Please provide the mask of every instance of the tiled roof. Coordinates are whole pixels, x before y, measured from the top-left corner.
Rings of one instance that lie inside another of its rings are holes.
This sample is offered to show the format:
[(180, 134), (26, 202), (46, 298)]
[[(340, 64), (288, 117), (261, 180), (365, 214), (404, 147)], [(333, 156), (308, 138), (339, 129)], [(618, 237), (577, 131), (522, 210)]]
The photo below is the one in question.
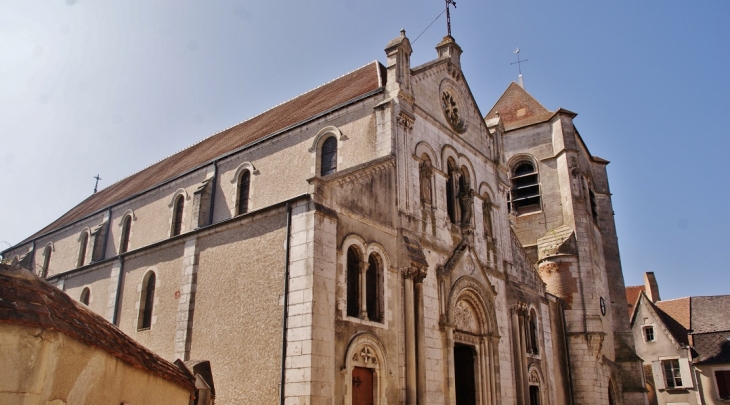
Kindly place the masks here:
[(486, 116), (485, 119), (491, 119), (499, 116), (502, 120), (505, 130), (509, 130), (545, 121), (551, 118), (555, 114), (543, 106), (533, 97), (520, 86), (516, 83), (512, 82)]
[(693, 334), (707, 333), (725, 331), (730, 331), (730, 295), (723, 295), (719, 296), (703, 296), (691, 297), (691, 319), (690, 328)]
[(645, 286), (641, 285), (637, 286), (628, 286), (625, 288), (628, 307), (628, 313), (630, 317), (633, 312), (634, 308), (637, 303), (638, 298), (641, 292), (645, 290)]
[[(688, 332), (690, 321), (690, 300), (688, 296), (683, 298), (664, 301), (659, 301), (653, 304), (658, 315), (667, 328), (677, 341), (685, 346), (689, 344), (688, 336)], [(646, 302), (651, 302), (647, 297)]]
[(194, 380), (173, 364), (161, 358), (132, 339), (107, 321), (50, 284), (28, 271), (19, 267), (0, 264), (0, 324), (17, 324), (57, 331), (70, 337), (107, 352), (132, 366), (163, 378), (185, 388), (191, 392), (195, 390)]
[(90, 196), (58, 219), (20, 243), (26, 243), (34, 238), (62, 227), (173, 178), (227, 153), (240, 148), (358, 98), (385, 85), (386, 74), (383, 65), (376, 61), (275, 107), (259, 115), (205, 139), (126, 178)]
[(702, 363), (706, 364), (713, 363), (730, 363), (730, 330), (721, 332), (693, 334), (694, 349), (698, 353), (698, 357), (694, 361), (697, 363)]

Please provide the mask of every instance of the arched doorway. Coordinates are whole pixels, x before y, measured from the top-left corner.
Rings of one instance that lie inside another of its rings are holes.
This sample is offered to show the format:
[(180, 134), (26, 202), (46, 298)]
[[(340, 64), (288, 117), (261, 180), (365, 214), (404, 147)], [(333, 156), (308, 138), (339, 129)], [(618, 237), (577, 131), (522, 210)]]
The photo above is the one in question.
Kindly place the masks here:
[(478, 281), (465, 275), (455, 282), (449, 298), (447, 317), (450, 327), (446, 328), (446, 340), (450, 366), (448, 403), (458, 405), (484, 405), (497, 403), (499, 397), (498, 340), (493, 294)]
[(362, 333), (355, 336), (348, 346), (345, 359), (345, 405), (377, 405), (385, 403), (386, 379), (387, 372), (384, 354), (384, 348), (378, 338), (369, 333)]

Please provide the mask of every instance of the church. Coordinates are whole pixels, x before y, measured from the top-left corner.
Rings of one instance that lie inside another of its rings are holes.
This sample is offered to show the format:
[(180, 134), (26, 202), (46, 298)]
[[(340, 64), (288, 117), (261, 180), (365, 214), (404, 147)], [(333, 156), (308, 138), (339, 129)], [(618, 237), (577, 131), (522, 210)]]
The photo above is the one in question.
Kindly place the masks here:
[(627, 304), (606, 167), (609, 162), (591, 154), (574, 124), (575, 113), (564, 109), (548, 110), (514, 82), (486, 113), (477, 105), (461, 68), (461, 48), (449, 34), (436, 47), (435, 60), (411, 68), (411, 44), (404, 31), (385, 46), (387, 65), (375, 61), (212, 136), (97, 192), (27, 239), (1, 253), (4, 259), (38, 274), (167, 361), (208, 361), (218, 404), (354, 405), (419, 404), (450, 405), (647, 404), (645, 381), (626, 314)]

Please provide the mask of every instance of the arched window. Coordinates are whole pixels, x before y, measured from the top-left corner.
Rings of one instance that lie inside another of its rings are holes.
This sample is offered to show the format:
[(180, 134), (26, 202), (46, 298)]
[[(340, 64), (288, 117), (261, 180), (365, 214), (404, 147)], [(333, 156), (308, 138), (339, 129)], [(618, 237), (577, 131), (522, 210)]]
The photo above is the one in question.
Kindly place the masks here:
[(350, 247), (347, 252), (347, 315), (353, 317), (359, 317), (359, 285), (360, 273), (359, 269), (360, 257), (358, 253), (354, 247)]
[(524, 161), (517, 164), (513, 172), (509, 206), (510, 211), (518, 215), (524, 213), (538, 211), (541, 209), (540, 204), (540, 189), (538, 179), (538, 175), (534, 165), (530, 162)]
[(126, 215), (122, 222), (122, 231), (120, 241), (119, 254), (124, 253), (128, 251), (129, 247), (130, 235), (132, 219), (131, 215)]
[(87, 287), (85, 287), (82, 291), (79, 301), (85, 305), (88, 306), (90, 301), (90, 289)]
[(138, 322), (138, 331), (151, 328), (155, 291), (156, 276), (154, 272), (150, 271), (144, 276), (140, 300)]
[(321, 154), (320, 175), (325, 176), (336, 172), (337, 166), (337, 141), (336, 137), (332, 136), (328, 138), (322, 143)]
[(44, 279), (48, 274), (51, 256), (52, 254), (52, 247), (53, 246), (49, 245), (45, 248), (44, 253), (44, 258), (40, 276)]
[(366, 274), (366, 304), (368, 319), (372, 321), (381, 322), (381, 296), (380, 281), (382, 272), (381, 269), (381, 260), (374, 254), (370, 254), (368, 261), (368, 268)]
[(237, 211), (237, 216), (248, 212), (249, 191), (250, 187), (250, 181), (251, 175), (249, 170), (243, 170), (240, 176), (238, 186)]
[(77, 262), (77, 267), (81, 267), (85, 264), (87, 248), (89, 239), (89, 235), (88, 232), (84, 231), (82, 235), (80, 243), (79, 254)]
[(180, 194), (175, 201), (174, 207), (172, 227), (172, 232), (171, 236), (176, 236), (181, 234), (182, 228), (183, 217), (184, 205), (184, 196)]

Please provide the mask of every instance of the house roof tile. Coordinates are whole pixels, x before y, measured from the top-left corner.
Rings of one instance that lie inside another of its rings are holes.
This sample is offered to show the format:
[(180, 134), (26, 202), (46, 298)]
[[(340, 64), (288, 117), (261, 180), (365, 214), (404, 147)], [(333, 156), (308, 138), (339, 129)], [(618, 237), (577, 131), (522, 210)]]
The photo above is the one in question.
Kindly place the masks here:
[(73, 299), (63, 292), (32, 273), (19, 267), (0, 264), (0, 325), (5, 324), (23, 325), (57, 331), (70, 337), (107, 352), (134, 367), (164, 378), (192, 392), (195, 390), (194, 380), (177, 367), (150, 351), (122, 332), (118, 328)]

